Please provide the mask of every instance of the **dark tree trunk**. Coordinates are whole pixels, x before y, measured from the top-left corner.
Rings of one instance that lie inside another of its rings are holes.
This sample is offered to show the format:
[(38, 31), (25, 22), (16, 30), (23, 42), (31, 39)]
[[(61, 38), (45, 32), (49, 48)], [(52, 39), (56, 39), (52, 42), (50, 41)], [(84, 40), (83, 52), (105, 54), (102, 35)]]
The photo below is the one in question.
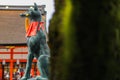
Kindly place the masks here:
[(56, 12), (55, 12), (51, 21), (50, 20), (49, 35), (49, 42), (51, 50), (51, 57), (50, 62), (51, 60), (50, 75), (50, 80), (120, 80), (120, 32), (119, 34), (120, 26), (120, 0), (55, 0), (55, 8)]

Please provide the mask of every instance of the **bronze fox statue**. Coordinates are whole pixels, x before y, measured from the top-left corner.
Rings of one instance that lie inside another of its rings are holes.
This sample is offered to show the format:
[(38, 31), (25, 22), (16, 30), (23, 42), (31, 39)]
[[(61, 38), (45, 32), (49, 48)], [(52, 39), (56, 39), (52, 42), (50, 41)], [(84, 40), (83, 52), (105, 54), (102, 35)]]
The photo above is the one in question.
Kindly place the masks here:
[(34, 7), (33, 8), (29, 8), (28, 11), (24, 12), (26, 13), (21, 13), (20, 16), (23, 17), (28, 17), (30, 20), (30, 24), (26, 32), (27, 41), (28, 51), (28, 55), (26, 67), (25, 73), (23, 77), (22, 76), (21, 80), (28, 80), (30, 77), (30, 73), (32, 61), (35, 56), (37, 59), (37, 66), (40, 72), (40, 76), (38, 76), (37, 75), (36, 80), (48, 80), (49, 72), (49, 68), (48, 70), (49, 64), (50, 50), (48, 45), (46, 41), (45, 29), (43, 25), (45, 23), (41, 22), (41, 15), (42, 17), (40, 10), (39, 11), (38, 7), (36, 3), (34, 3)]

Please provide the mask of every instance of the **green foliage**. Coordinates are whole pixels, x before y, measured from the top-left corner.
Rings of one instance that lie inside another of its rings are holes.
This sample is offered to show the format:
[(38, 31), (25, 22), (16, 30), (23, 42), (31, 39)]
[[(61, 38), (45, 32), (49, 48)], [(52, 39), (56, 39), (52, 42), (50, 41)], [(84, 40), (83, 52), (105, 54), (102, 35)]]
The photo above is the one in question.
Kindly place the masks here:
[(120, 1), (118, 0), (89, 0), (55, 0), (55, 3), (56, 11), (50, 24), (50, 31), (49, 38), (50, 36), (51, 54), (51, 80), (102, 80), (120, 80), (120, 29)]

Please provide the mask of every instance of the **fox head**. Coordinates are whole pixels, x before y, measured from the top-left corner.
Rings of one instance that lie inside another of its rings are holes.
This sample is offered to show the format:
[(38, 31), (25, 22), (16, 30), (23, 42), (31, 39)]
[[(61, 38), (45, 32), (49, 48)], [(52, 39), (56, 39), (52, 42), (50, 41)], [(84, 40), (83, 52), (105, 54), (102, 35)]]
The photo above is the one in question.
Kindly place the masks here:
[(30, 7), (25, 13), (21, 13), (20, 16), (23, 17), (27, 17), (32, 21), (41, 21), (41, 13), (39, 9), (38, 8), (37, 4), (35, 3), (34, 2), (34, 7)]

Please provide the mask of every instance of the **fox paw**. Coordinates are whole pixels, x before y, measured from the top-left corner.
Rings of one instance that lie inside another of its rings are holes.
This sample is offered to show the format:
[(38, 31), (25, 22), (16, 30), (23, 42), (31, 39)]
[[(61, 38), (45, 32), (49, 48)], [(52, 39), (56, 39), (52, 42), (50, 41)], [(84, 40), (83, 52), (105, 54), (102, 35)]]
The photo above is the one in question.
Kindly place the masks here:
[(23, 77), (19, 80), (27, 80), (27, 77)]

